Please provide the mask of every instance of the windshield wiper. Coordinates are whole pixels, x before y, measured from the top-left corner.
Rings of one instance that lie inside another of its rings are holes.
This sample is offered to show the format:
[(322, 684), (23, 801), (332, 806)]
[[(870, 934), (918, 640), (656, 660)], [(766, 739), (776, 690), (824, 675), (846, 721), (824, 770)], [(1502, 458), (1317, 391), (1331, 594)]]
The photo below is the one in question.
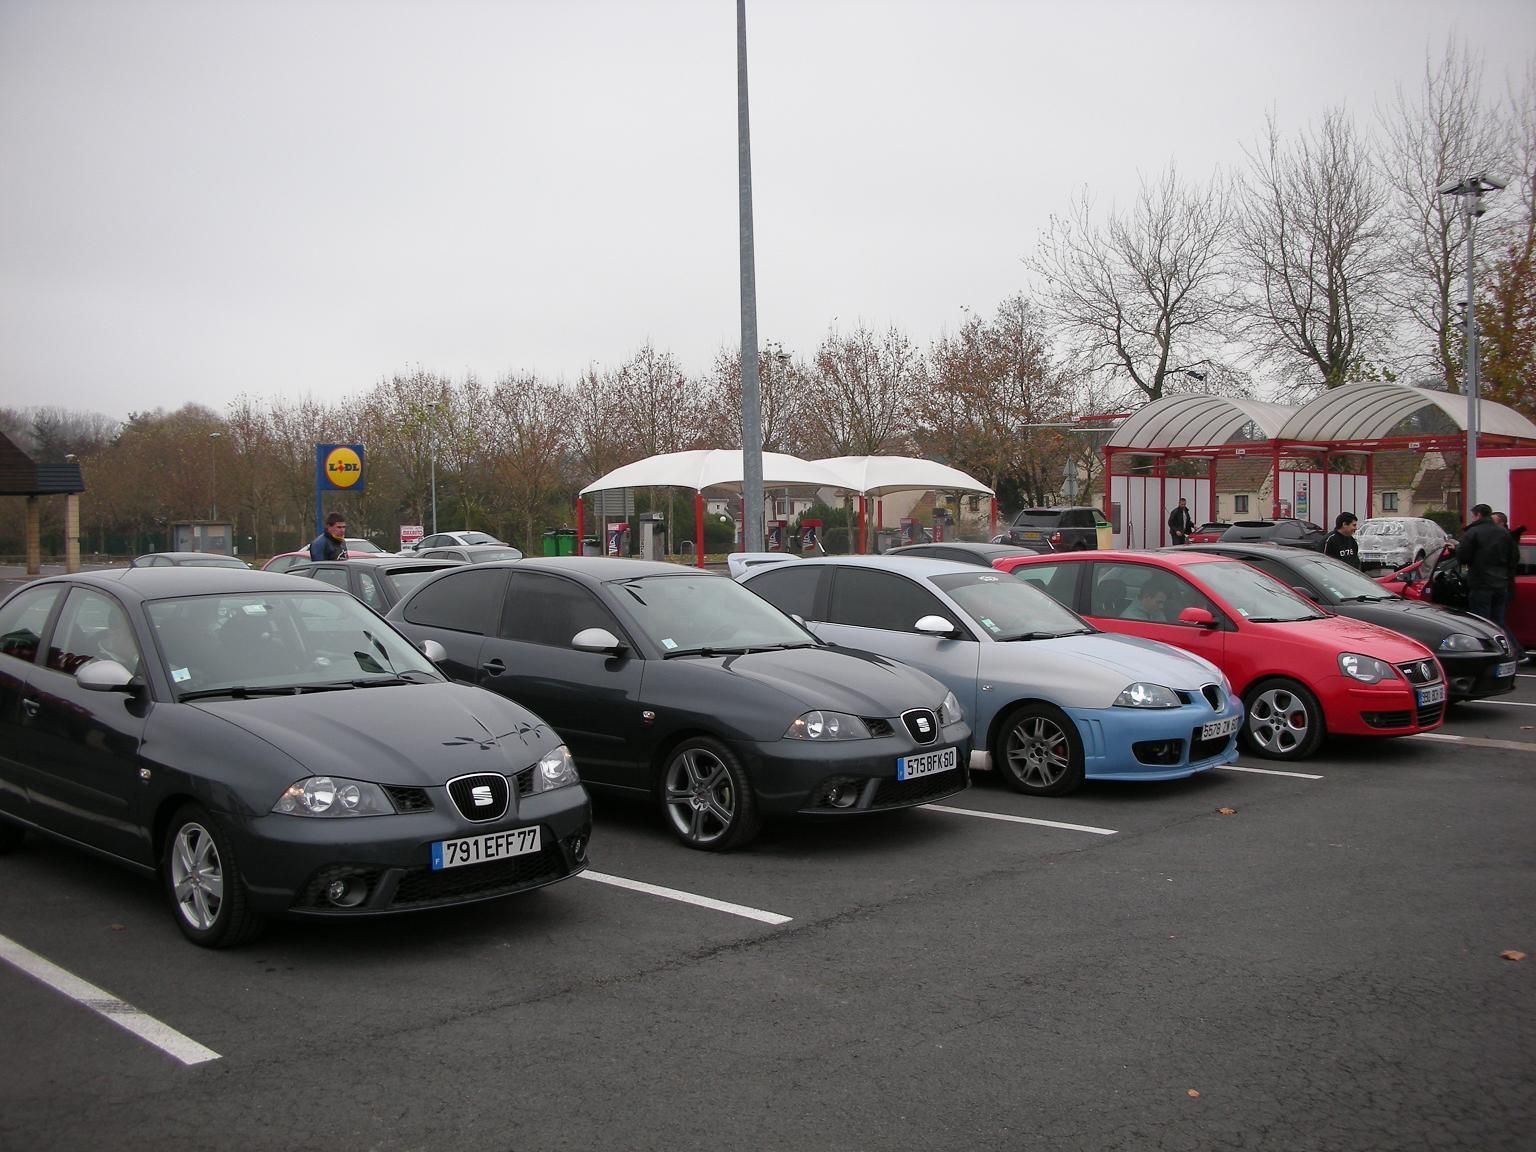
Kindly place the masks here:
[(353, 682), (272, 686), (244, 686), (240, 685), (184, 692), (177, 697), (178, 701), (185, 702), (199, 699), (219, 697), (232, 697), (240, 699), (263, 696), (295, 695), (314, 692), (341, 690), (349, 690), (355, 686)]
[[(742, 655), (750, 653), (755, 648), (748, 646), (705, 646), (696, 648), (671, 650), (664, 654), (664, 659), (668, 659), (682, 656), (697, 656), (710, 657), (728, 655)], [(765, 646), (758, 646), (758, 650)]]
[(1341, 597), (1339, 603), (1362, 603), (1379, 602), (1397, 598), (1389, 594), (1379, 595), (1370, 595), (1362, 594), (1353, 596)]
[(1253, 623), (1296, 622), (1311, 620), (1328, 619), (1323, 614), (1300, 617), (1248, 617), (1246, 622)]
[(1021, 641), (1031, 641), (1058, 638), (1065, 634), (1055, 632), (1033, 631), (1003, 638), (1004, 642)]
[[(346, 682), (348, 686), (359, 688), (426, 683), (436, 681), (437, 678), (415, 669), (408, 669), (396, 674), (352, 679)], [(411, 679), (410, 676), (422, 676), (428, 678), (420, 680)]]

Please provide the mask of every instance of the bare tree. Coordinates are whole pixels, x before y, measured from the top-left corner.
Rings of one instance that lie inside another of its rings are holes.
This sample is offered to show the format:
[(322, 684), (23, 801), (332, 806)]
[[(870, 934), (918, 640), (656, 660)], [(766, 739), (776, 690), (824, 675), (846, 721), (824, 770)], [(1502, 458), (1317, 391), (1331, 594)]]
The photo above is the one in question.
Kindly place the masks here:
[(862, 324), (846, 338), (831, 329), (818, 348), (815, 364), (806, 381), (806, 401), (814, 417), (809, 430), (808, 456), (862, 455), (907, 450), (916, 431), (915, 404), (925, 368), (920, 352), (905, 335), (892, 327), (879, 337)]
[(1353, 364), (1372, 353), (1376, 339), (1386, 334), (1385, 312), (1394, 258), (1388, 239), (1388, 190), (1369, 148), (1342, 107), (1327, 112), (1320, 127), (1286, 146), (1272, 116), (1265, 137), (1250, 151), (1237, 232), (1237, 253), (1247, 292), (1245, 333), (1260, 359), (1292, 383), (1335, 386), (1347, 379)]
[[(807, 439), (805, 394), (808, 371), (805, 365), (777, 343), (770, 341), (761, 349), (759, 362), (761, 426), (764, 450), (799, 455), (804, 452)], [(712, 371), (703, 384), (704, 425), (711, 447), (741, 447), (741, 358), (738, 348), (725, 348), (717, 355)]]
[(1103, 224), (1097, 222), (1086, 190), (1079, 194), (1065, 217), (1055, 217), (1026, 265), (1044, 282), (1042, 305), (1046, 318), (1072, 344), (1075, 367), (1122, 383), (1123, 400), (1155, 400), (1187, 379), (1176, 372), (1184, 365), (1218, 359), (1236, 299), (1225, 263), (1233, 202), (1226, 182), (1216, 177), (1205, 189), (1185, 185), (1171, 166), (1156, 183), (1143, 183), (1133, 208), (1126, 214), (1111, 212)]
[(1536, 61), (1527, 68), (1522, 87), (1512, 92), (1508, 125), (1508, 188), (1500, 195), (1499, 216), (1503, 225), (1497, 232), (1496, 256), (1490, 261), (1489, 288), (1478, 292), (1478, 320), (1481, 331), (1483, 393), (1489, 398), (1513, 406), (1536, 420), (1536, 266)]
[(556, 508), (565, 522), (569, 490), (563, 466), (571, 448), (570, 411), (576, 399), (570, 390), (531, 375), (506, 376), (496, 382), (490, 397), (489, 418), (496, 487), (510, 510), (515, 511), (522, 526), (522, 547), (530, 549), (536, 539), (541, 515)]

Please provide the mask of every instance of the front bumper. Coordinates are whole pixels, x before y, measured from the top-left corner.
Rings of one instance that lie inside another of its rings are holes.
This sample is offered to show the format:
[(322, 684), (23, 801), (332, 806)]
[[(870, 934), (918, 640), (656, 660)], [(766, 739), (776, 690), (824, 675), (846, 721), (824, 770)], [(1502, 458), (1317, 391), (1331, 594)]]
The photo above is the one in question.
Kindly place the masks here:
[[(1223, 705), (1218, 711), (1203, 701), (1175, 708), (1147, 709), (1116, 707), (1097, 709), (1065, 709), (1077, 726), (1084, 748), (1086, 778), (1092, 779), (1158, 781), (1184, 778), (1230, 763), (1237, 758), (1237, 733), (1241, 729), (1244, 712), (1241, 700), (1224, 693)], [(1209, 740), (1201, 740), (1200, 733), (1206, 724), (1236, 720), (1231, 734)]]
[[(1438, 658), (1445, 673), (1449, 700), (1460, 701), (1487, 697), (1512, 692), (1517, 684), (1518, 663), (1513, 654), (1484, 652), (1462, 654), (1450, 653), (1439, 654)], [(1504, 676), (1497, 675), (1501, 668), (1508, 669)]]
[(1370, 685), (1339, 675), (1327, 679), (1318, 686), (1318, 699), (1323, 710), (1326, 729), (1330, 735), (1408, 735), (1437, 728), (1444, 722), (1444, 701), (1419, 707), (1416, 689), (1443, 684), (1444, 680), (1436, 680), (1432, 684), (1412, 686), (1397, 680)]
[[(945, 726), (932, 744), (918, 745), (901, 733), (869, 739), (825, 742), (785, 739), (739, 746), (760, 811), (767, 816), (794, 814), (841, 815), (910, 807), (954, 794), (968, 786), (972, 734), (964, 722)], [(956, 768), (909, 780), (897, 780), (898, 758), (955, 747)]]
[[(269, 915), (360, 917), (476, 902), (551, 884), (584, 870), (592, 823), (590, 799), (581, 784), (521, 797), (503, 818), (476, 825), (461, 818), (443, 787), (424, 789), (434, 802), (432, 810), (371, 817), (325, 819), (268, 813), (254, 816), (223, 815), (232, 831), (253, 910)], [(431, 867), (431, 845), (435, 842), (535, 826), (540, 828), (541, 847), (536, 853), (435, 871)], [(327, 896), (327, 888), (338, 879), (364, 895), (354, 906), (337, 906)]]

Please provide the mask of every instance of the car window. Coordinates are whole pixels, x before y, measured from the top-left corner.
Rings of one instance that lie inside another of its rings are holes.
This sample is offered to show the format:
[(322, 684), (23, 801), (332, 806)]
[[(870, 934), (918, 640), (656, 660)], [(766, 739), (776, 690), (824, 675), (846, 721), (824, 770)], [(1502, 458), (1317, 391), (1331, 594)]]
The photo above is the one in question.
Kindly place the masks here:
[(93, 660), (115, 660), (136, 676), (140, 668), (140, 656), (126, 612), (114, 599), (96, 591), (77, 587), (70, 590), (56, 625), (48, 652), (47, 665), (54, 670), (71, 674)]
[(1090, 614), (1114, 619), (1180, 625), (1179, 612), (1188, 607), (1201, 607), (1216, 615), (1215, 605), (1178, 573), (1149, 564), (1108, 562), (1095, 564), (1090, 587)]
[(407, 601), (403, 619), (415, 624), (483, 635), (491, 633), (497, 626), (508, 574), (505, 570), (488, 567), (467, 567), (448, 571), (442, 578), (425, 584)]
[(339, 569), (329, 568), (319, 568), (311, 570), (310, 574), (312, 578), (345, 591), (350, 591), (350, 586), (346, 572)]
[(542, 573), (515, 573), (511, 577), (501, 617), (499, 634), (504, 639), (553, 647), (569, 647), (574, 636), (587, 628), (602, 628), (622, 638), (623, 632), (610, 612), (602, 606), (592, 592), (574, 581)]
[(1199, 565), (1198, 577), (1245, 619), (1256, 622), (1280, 622), (1323, 618), (1326, 614), (1309, 601), (1291, 591), (1290, 587), (1239, 561), (1223, 561)]
[(389, 579), (393, 582), (397, 598), (402, 598), (444, 570), (447, 565), (443, 567), (430, 567), (424, 566), (389, 570)]
[(812, 620), (815, 616), (817, 591), (823, 567), (819, 565), (800, 565), (788, 564), (773, 566), (756, 575), (746, 583), (746, 587), (788, 615), (797, 615), (803, 620)]
[(1036, 587), (992, 570), (974, 569), (966, 574), (945, 574), (932, 577), (933, 584), (943, 590), (965, 614), (997, 641), (1006, 641), (1078, 634), (1094, 631), (1090, 625)]
[(1023, 564), (1011, 570), (1013, 577), (1044, 592), (1058, 602), (1070, 609), (1075, 609), (1078, 564)]
[(461, 543), (476, 545), (481, 544), (498, 544), (503, 543), (495, 537), (482, 532), (471, 531), (461, 534)]
[(955, 613), (914, 580), (895, 573), (855, 567), (837, 567), (834, 574), (827, 622), (843, 625), (906, 632), (916, 632), (916, 622), (924, 616), (937, 615), (953, 620)]
[(54, 584), (22, 591), (8, 601), (0, 611), (0, 654), (27, 662), (35, 661), (41, 637), (49, 614), (63, 589), (63, 585)]
[(385, 598), (374, 573), (360, 569), (357, 573), (361, 600), (371, 608), (381, 613), (386, 609)]
[(814, 646), (816, 641), (782, 612), (735, 581), (715, 574), (685, 569), (676, 574), (644, 576), (610, 582), (607, 586), (630, 620), (669, 657), (748, 651), (753, 649)]

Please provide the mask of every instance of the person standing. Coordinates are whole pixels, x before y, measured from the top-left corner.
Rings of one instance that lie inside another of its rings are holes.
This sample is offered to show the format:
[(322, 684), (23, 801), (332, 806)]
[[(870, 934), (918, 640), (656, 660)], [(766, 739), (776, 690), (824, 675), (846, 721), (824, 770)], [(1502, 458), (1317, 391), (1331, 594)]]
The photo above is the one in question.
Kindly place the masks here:
[(1187, 544), (1188, 536), (1194, 531), (1194, 523), (1185, 498), (1180, 498), (1178, 505), (1169, 516), (1167, 522), (1173, 544), (1178, 545)]
[[(1506, 589), (1505, 612), (1506, 620), (1510, 609), (1514, 605), (1516, 592), (1516, 579), (1520, 563), (1520, 539), (1527, 531), (1524, 525), (1511, 528), (1506, 512), (1496, 511), (1491, 514), (1494, 522), (1509, 533), (1508, 564), (1508, 577)], [(1523, 660), (1526, 654), (1512, 630), (1506, 625), (1504, 629), (1512, 651), (1517, 661)]]
[(1456, 559), (1466, 578), (1468, 589), (1468, 610), (1504, 628), (1511, 573), (1512, 534), (1494, 520), (1491, 506), (1479, 503), (1472, 510), (1473, 517), (1457, 543)]
[(1358, 518), (1352, 512), (1340, 512), (1336, 518), (1335, 528), (1324, 541), (1323, 553), (1350, 565), (1358, 570), (1360, 566), (1358, 544), (1354, 537), (1358, 524)]
[(318, 561), (348, 559), (348, 555), (345, 543), (346, 521), (342, 513), (332, 512), (326, 518), (324, 531), (308, 546), (311, 560)]

